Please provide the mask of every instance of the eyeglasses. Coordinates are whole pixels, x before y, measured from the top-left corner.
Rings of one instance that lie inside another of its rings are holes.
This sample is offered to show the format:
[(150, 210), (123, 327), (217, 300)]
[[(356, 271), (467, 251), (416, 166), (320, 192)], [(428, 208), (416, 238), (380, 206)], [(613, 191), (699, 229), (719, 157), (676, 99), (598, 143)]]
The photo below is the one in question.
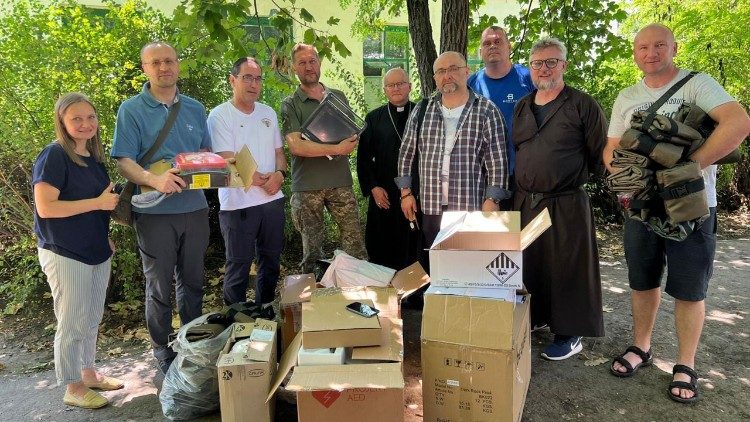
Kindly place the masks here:
[(440, 68), (435, 70), (435, 75), (442, 77), (446, 75), (447, 74), (456, 74), (459, 70), (468, 67), (466, 66), (454, 66), (456, 65), (445, 68)]
[(246, 75), (239, 75), (235, 77), (241, 80), (245, 83), (252, 83), (250, 82), (262, 83), (264, 77), (260, 76), (255, 77), (255, 76), (248, 74), (244, 74)]
[(160, 68), (163, 64), (167, 66), (168, 67), (170, 67), (174, 66), (177, 62), (177, 60), (171, 59), (167, 59), (163, 60), (155, 60), (151, 62), (144, 62), (141, 64), (151, 66), (155, 68)]
[(538, 70), (542, 68), (542, 65), (545, 65), (549, 69), (556, 68), (559, 62), (565, 62), (565, 60), (556, 58), (549, 58), (542, 60), (534, 60), (530, 61), (530, 67), (535, 70)]
[(384, 85), (386, 89), (399, 89), (404, 86), (411, 84), (408, 82), (398, 82), (396, 83), (392, 83), (386, 84)]

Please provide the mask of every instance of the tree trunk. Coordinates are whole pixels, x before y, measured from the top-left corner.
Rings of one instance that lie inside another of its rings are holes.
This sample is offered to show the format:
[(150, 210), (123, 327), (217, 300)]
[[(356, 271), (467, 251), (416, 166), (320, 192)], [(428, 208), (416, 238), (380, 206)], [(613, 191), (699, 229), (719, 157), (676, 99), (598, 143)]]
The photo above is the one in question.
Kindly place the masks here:
[(429, 7), (428, 0), (406, 0), (409, 25), (409, 31), (411, 36), (418, 72), (420, 76), (421, 93), (423, 97), (427, 97), (435, 90), (436, 86), (433, 77), (433, 63), (437, 57), (436, 48), (432, 36), (432, 29), (429, 17)]
[(468, 19), (469, 15), (469, 0), (442, 0), (441, 38), (440, 43), (440, 52), (451, 51), (455, 51), (461, 53), (465, 58), (467, 51), (467, 31), (469, 23)]

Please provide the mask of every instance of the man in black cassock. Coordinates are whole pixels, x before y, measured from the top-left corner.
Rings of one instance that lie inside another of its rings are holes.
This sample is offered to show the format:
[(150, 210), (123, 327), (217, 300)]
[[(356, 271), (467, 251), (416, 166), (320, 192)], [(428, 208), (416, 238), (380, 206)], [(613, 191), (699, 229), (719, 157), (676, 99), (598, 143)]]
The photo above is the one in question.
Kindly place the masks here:
[(562, 360), (582, 351), (581, 336), (596, 337), (604, 335), (599, 261), (592, 210), (589, 198), (583, 187), (592, 172), (601, 171), (600, 158), (606, 142), (607, 121), (600, 107), (591, 96), (563, 84), (563, 74), (567, 66), (565, 46), (555, 38), (543, 38), (532, 47), (530, 58), (531, 77), (536, 90), (521, 99), (514, 110), (513, 141), (516, 148), (516, 174), (517, 188), (513, 208), (521, 212), (522, 226), (526, 224), (545, 208), (549, 209), (552, 226), (524, 251), (524, 283), (531, 295), (531, 326), (549, 325), (551, 332), (555, 334), (553, 342), (544, 349), (541, 356), (550, 360)]
[(357, 171), (362, 194), (369, 197), (365, 237), (366, 248), (371, 262), (399, 270), (418, 260), (421, 246), (421, 231), (415, 226), (413, 230), (400, 209), (400, 191), (393, 180), (397, 175), (397, 161), (406, 123), (414, 104), (408, 100), (411, 87), (407, 73), (402, 68), (393, 68), (387, 72), (383, 80), (384, 91), (389, 103), (370, 112), (365, 119), (367, 125), (360, 137), (357, 156)]

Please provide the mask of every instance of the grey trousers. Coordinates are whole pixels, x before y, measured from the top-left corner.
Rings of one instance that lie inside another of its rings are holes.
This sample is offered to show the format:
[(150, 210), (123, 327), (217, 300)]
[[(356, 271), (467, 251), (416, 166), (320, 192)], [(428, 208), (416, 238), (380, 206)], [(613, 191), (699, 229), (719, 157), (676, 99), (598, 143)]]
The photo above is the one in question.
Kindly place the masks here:
[(46, 249), (38, 248), (39, 261), (52, 292), (55, 316), (57, 320), (57, 324), (54, 341), (54, 354), (55, 372), (58, 385), (65, 385), (81, 381), (81, 369), (94, 368), (98, 328), (102, 318), (107, 287), (110, 275), (111, 258), (98, 265), (89, 265), (57, 254)]
[(135, 214), (134, 226), (136, 231), (146, 284), (145, 295), (145, 313), (146, 323), (151, 339), (154, 356), (160, 361), (172, 358), (176, 355), (167, 345), (169, 334), (173, 332), (171, 324), (172, 318), (172, 309), (171, 296), (173, 279), (175, 283), (177, 309), (183, 325), (202, 315), (202, 304), (204, 288), (204, 259), (209, 239), (208, 208), (184, 214)]

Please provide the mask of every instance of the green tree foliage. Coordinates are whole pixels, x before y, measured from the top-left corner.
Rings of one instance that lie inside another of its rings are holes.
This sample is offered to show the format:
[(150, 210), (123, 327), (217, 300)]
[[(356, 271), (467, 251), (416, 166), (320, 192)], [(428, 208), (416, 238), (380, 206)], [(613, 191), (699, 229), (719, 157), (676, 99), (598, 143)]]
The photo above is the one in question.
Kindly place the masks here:
[[(172, 32), (169, 21), (160, 13), (146, 6), (142, 0), (128, 1), (121, 5), (110, 4), (106, 10), (93, 10), (69, 1), (57, 1), (47, 5), (35, 0), (19, 0), (4, 4), (0, 18), (0, 113), (3, 117), (0, 124), (0, 220), (0, 277), (3, 281), (0, 294), (6, 301), (6, 311), (15, 311), (27, 300), (42, 297), (38, 292), (45, 286), (36, 259), (36, 247), (32, 232), (32, 215), (30, 173), (34, 158), (43, 147), (54, 139), (53, 107), (56, 100), (63, 92), (79, 91), (87, 94), (97, 106), (102, 136), (107, 154), (110, 148), (116, 112), (123, 100), (139, 92), (146, 79), (140, 70), (139, 50), (146, 42), (163, 39), (170, 41)], [(113, 225), (112, 236), (119, 248), (114, 258), (110, 296), (116, 298), (124, 295), (141, 294), (141, 273), (132, 229)], [(203, 87), (216, 85), (215, 74), (199, 79), (207, 73), (200, 73), (182, 82), (185, 87)], [(211, 98), (212, 89), (205, 89), (202, 96)], [(116, 172), (110, 167), (110, 175), (117, 181)]]

